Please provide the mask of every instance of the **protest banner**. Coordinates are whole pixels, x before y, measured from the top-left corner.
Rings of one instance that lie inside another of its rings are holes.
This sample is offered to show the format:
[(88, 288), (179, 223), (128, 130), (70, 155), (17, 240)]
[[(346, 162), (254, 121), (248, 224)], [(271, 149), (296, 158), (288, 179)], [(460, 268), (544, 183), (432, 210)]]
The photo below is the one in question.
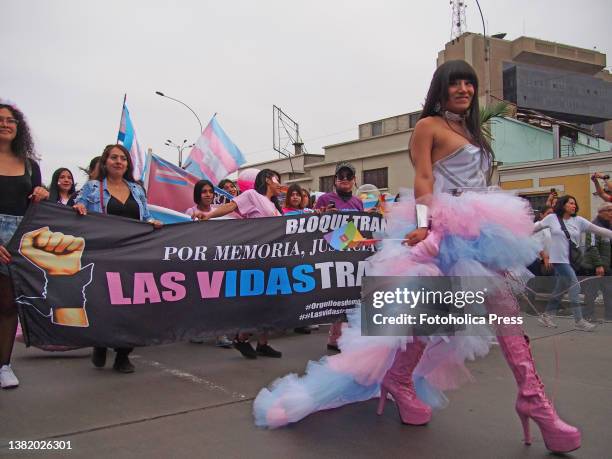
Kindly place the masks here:
[(335, 321), (359, 301), (361, 280), (367, 270), (367, 259), (375, 249), (372, 245), (337, 251), (329, 246), (324, 235), (352, 221), (365, 238), (383, 229), (384, 221), (379, 214), (349, 213), (309, 214), (248, 220), (225, 220), (169, 225), (157, 230), (147, 223), (95, 213), (82, 217), (71, 209), (49, 203), (30, 206), (8, 247), (13, 257), (10, 269), (26, 340), (33, 345), (54, 344), (58, 345), (124, 347), (169, 343), (205, 333), (215, 335), (243, 330), (281, 329)]

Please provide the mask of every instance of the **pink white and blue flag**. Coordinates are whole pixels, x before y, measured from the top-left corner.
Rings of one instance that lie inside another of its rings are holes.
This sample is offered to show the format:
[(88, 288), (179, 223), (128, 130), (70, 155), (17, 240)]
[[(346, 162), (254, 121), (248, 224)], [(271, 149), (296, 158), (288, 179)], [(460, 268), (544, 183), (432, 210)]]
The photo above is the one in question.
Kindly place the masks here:
[(145, 166), (145, 152), (140, 146), (137, 139), (135, 129), (128, 110), (125, 98), (124, 100), (117, 142), (122, 145), (129, 151), (134, 168), (133, 175), (135, 179), (140, 180), (143, 178)]
[[(193, 192), (195, 184), (201, 179), (177, 166), (151, 153), (147, 166), (148, 170), (147, 189), (147, 203), (162, 208), (170, 209), (176, 212), (184, 213), (189, 208), (195, 205)], [(233, 197), (227, 192), (214, 186), (214, 204), (218, 205), (230, 201)]]
[(214, 115), (194, 146), (189, 155), (185, 163), (184, 168), (195, 176), (208, 179), (215, 184), (239, 168), (246, 161), (243, 155), (237, 146), (232, 142), (216, 120)]

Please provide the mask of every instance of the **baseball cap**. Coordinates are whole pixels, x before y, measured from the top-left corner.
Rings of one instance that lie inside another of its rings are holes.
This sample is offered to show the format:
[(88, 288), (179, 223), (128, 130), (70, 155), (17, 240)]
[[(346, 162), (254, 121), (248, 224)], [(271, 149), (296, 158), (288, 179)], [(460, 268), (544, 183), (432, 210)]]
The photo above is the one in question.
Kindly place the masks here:
[(347, 169), (351, 172), (353, 176), (357, 173), (353, 165), (349, 162), (341, 162), (337, 164), (335, 171), (335, 176), (337, 176), (342, 169)]
[(598, 212), (602, 212), (605, 210), (607, 210), (612, 209), (612, 202), (607, 202), (602, 204), (601, 204), (598, 209)]

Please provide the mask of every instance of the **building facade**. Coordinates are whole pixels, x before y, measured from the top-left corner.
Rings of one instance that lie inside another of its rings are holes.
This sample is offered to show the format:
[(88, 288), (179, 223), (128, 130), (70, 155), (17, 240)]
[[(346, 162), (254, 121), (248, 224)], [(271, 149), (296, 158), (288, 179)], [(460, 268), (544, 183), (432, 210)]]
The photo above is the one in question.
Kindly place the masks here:
[(590, 220), (596, 216), (598, 207), (602, 202), (600, 198), (594, 195), (595, 188), (590, 178), (594, 172), (602, 172), (612, 175), (612, 151), (587, 155), (525, 162), (513, 164), (502, 164), (497, 167), (498, 183), (502, 189), (511, 190), (529, 200), (534, 208), (541, 208), (553, 188), (561, 196), (567, 194), (574, 196), (579, 203), (579, 215)]
[[(560, 194), (572, 194), (579, 200), (581, 216), (593, 218), (600, 199), (592, 195), (594, 188), (589, 176), (595, 171), (612, 173), (612, 144), (596, 133), (606, 134), (607, 140), (612, 140), (612, 76), (605, 70), (606, 56), (600, 52), (523, 37), (510, 41), (499, 38), (488, 38), (490, 60), (485, 61), (484, 38), (479, 34), (467, 33), (448, 43), (438, 56), (438, 66), (449, 59), (464, 59), (474, 67), (480, 79), (479, 97), (513, 101), (519, 110), (534, 110), (534, 117), (496, 119), (491, 125), (496, 162), (493, 183), (507, 190), (512, 190), (529, 200), (535, 208), (541, 207), (553, 187)], [(412, 187), (414, 172), (408, 148), (413, 130), (420, 116), (420, 110), (361, 124), (358, 139), (324, 147), (323, 155), (303, 154), (249, 165), (244, 167), (269, 168), (277, 170), (285, 184), (297, 183), (309, 191), (331, 191), (336, 163), (349, 160), (356, 168), (357, 186), (368, 183), (377, 186), (381, 191), (396, 194), (400, 188)]]
[(336, 164), (343, 161), (350, 161), (356, 169), (357, 185), (372, 184), (378, 187), (380, 191), (396, 194), (400, 187), (410, 187), (415, 176), (408, 151), (408, 147), (411, 134), (421, 112), (412, 112), (359, 125), (359, 138), (351, 141), (325, 146), (323, 155), (302, 154), (291, 156), (291, 164), (288, 158), (284, 158), (246, 165), (241, 170), (251, 167), (260, 168), (270, 168), (278, 171), (285, 184), (297, 183), (302, 187), (310, 191), (331, 191)]
[[(438, 53), (437, 65), (453, 59), (463, 59), (473, 66), (479, 78), (479, 96), (484, 100), (505, 100), (516, 104), (518, 108), (535, 110), (561, 120), (582, 125), (608, 140), (612, 140), (612, 74), (606, 70), (606, 55), (597, 51), (542, 40), (530, 37), (520, 37), (514, 40), (508, 40), (467, 32), (445, 45), (445, 49)], [(488, 58), (485, 60), (485, 44), (488, 48)]]
[[(491, 123), (491, 132), (493, 137), (492, 146), (497, 160), (505, 165), (515, 163), (553, 159), (554, 155), (554, 149), (555, 135), (550, 128), (546, 129), (511, 118), (496, 118)], [(585, 155), (612, 150), (612, 144), (604, 139), (590, 135), (575, 129), (566, 128), (563, 132), (568, 134), (559, 136), (559, 157), (569, 157)]]

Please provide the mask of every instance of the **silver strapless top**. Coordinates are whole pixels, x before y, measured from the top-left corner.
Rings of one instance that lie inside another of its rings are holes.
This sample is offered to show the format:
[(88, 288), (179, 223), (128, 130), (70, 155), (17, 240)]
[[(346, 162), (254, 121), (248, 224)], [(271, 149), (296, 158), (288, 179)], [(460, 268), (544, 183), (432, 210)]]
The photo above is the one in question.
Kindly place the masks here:
[(490, 156), (482, 154), (480, 148), (471, 144), (468, 144), (461, 147), (457, 150), (449, 155), (433, 164), (434, 188), (434, 193), (448, 193), (455, 194), (459, 189), (474, 188), (487, 188), (491, 165)]

